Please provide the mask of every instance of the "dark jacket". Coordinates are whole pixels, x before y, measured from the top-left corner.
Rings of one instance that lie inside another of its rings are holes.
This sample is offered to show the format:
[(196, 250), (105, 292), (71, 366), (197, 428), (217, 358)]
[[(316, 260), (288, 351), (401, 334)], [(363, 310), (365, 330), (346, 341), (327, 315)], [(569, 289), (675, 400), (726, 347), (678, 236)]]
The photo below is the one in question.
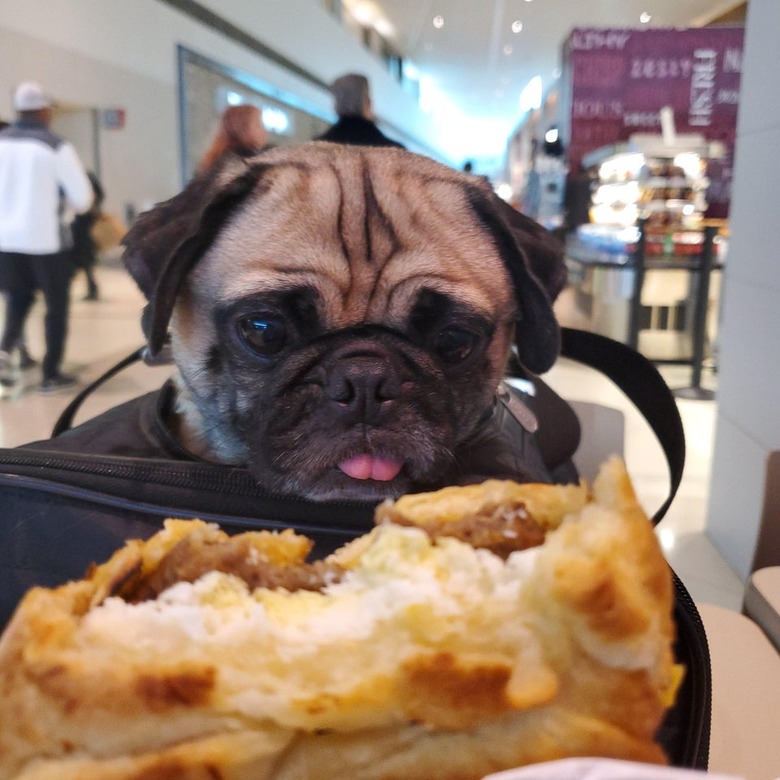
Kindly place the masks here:
[(335, 143), (366, 146), (389, 146), (401, 148), (405, 148), (403, 145), (387, 137), (381, 132), (373, 121), (360, 116), (343, 116), (324, 133), (314, 139)]

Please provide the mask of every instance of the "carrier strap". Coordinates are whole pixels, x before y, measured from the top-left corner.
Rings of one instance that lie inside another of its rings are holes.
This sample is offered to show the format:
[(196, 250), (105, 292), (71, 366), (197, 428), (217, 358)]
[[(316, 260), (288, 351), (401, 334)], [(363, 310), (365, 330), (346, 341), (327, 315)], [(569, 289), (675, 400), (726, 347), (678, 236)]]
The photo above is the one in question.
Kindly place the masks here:
[(561, 356), (571, 359), (596, 369), (610, 379), (632, 402), (649, 424), (664, 452), (670, 474), (670, 485), (667, 497), (652, 519), (658, 523), (666, 513), (679, 487), (682, 478), (686, 454), (684, 429), (674, 395), (655, 366), (639, 352), (619, 342), (599, 334), (571, 328), (562, 328), (562, 341)]
[(134, 363), (143, 359), (148, 347), (144, 346), (136, 350), (113, 366), (77, 394), (66, 407), (60, 415), (53, 428), (51, 438), (55, 437), (63, 433), (72, 427), (74, 419), (85, 399), (103, 384), (118, 373)]

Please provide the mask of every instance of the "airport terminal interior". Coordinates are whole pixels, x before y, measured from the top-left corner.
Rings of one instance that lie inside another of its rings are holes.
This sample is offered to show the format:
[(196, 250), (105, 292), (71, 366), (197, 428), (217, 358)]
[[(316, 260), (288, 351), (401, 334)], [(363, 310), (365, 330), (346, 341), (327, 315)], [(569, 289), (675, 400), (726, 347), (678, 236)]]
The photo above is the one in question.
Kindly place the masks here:
[[(776, 345), (780, 339), (780, 285), (776, 274), (775, 187), (780, 175), (780, 107), (774, 82), (780, 69), (778, 0), (657, 0), (604, 3), (587, 0), (420, 0), (259, 0), (134, 0), (132, 11), (118, 0), (57, 0), (11, 0), (0, 15), (0, 120), (13, 122), (12, 89), (23, 80), (39, 81), (57, 100), (52, 129), (73, 144), (86, 169), (96, 172), (106, 193), (102, 208), (124, 231), (148, 208), (175, 195), (191, 180), (224, 108), (246, 102), (260, 108), (270, 144), (281, 148), (306, 142), (325, 131), (335, 120), (329, 84), (343, 72), (368, 76), (376, 126), (410, 151), (486, 178), (498, 196), (548, 229), (565, 255), (567, 282), (554, 307), (560, 324), (599, 333), (636, 349), (652, 362), (674, 394), (686, 437), (685, 467), (678, 493), (656, 531), (663, 553), (703, 613), (715, 675), (710, 770), (746, 780), (780, 779), (780, 755), (770, 722), (780, 702), (780, 420), (777, 410)], [(99, 294), (92, 300), (82, 271), (72, 280), (64, 372), (77, 377), (77, 387), (50, 394), (39, 393), (40, 365), (19, 369), (16, 384), (0, 387), (0, 448), (48, 438), (64, 406), (82, 389), (143, 344), (140, 315), (146, 301), (124, 268), (118, 234), (100, 251), (95, 272)], [(566, 400), (618, 412), (618, 432), (595, 426), (595, 458), (612, 449), (623, 455), (640, 502), (650, 516), (665, 499), (670, 476), (662, 448), (642, 414), (623, 392), (598, 371), (562, 357), (543, 377)], [(77, 423), (162, 385), (174, 367), (136, 363), (105, 382), (83, 403)], [(44, 305), (39, 296), (29, 316), (24, 336), (33, 359), (44, 357)], [(585, 451), (577, 463), (588, 478), (596, 465)]]

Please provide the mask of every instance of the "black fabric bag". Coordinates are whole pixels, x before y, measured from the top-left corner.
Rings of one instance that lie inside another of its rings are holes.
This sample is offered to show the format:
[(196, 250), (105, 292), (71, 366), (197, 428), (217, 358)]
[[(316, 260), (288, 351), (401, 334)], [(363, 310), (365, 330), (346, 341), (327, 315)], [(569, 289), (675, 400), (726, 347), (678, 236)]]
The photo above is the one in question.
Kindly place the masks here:
[[(260, 489), (246, 469), (161, 457), (146, 457), (92, 454), (67, 446), (75, 440), (67, 435), (79, 405), (94, 388), (142, 356), (139, 350), (83, 391), (64, 412), (49, 441), (14, 449), (0, 449), (0, 628), (6, 623), (24, 591), (35, 585), (54, 586), (82, 577), (91, 563), (104, 561), (129, 538), (147, 538), (159, 530), (167, 517), (195, 517), (219, 523), (229, 534), (245, 530), (293, 528), (315, 541), (314, 556), (324, 555), (372, 526), (374, 505), (343, 502), (315, 502), (271, 495)], [(609, 377), (641, 411), (664, 449), (670, 472), (670, 494), (653, 518), (656, 523), (664, 516), (680, 484), (685, 457), (684, 432), (674, 398), (655, 367), (631, 348), (596, 334), (563, 328), (561, 355), (592, 367)], [(695, 603), (675, 575), (677, 640), (676, 655), (687, 671), (676, 705), (669, 713), (659, 736), (673, 766), (707, 768), (709, 742), (711, 678), (706, 637)], [(570, 459), (580, 441), (573, 410), (543, 384), (535, 381), (536, 397), (509, 388), (497, 405), (498, 428), (514, 441), (512, 454), (520, 473), (534, 474), (545, 468), (551, 481), (567, 482), (577, 477)], [(538, 432), (522, 418), (530, 407), (538, 420)], [(122, 407), (117, 407), (115, 417), (122, 418)]]

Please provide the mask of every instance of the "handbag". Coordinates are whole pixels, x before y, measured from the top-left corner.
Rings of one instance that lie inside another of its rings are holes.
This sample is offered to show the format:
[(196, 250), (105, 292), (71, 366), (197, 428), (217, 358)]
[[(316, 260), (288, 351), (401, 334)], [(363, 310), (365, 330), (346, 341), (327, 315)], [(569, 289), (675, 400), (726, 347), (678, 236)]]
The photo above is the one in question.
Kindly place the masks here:
[[(373, 524), (374, 504), (351, 502), (318, 502), (275, 495), (261, 489), (246, 469), (194, 461), (97, 454), (69, 449), (62, 443), (82, 402), (97, 386), (146, 355), (145, 348), (134, 352), (77, 395), (63, 412), (48, 442), (0, 451), (0, 628), (6, 623), (22, 595), (33, 585), (52, 587), (82, 576), (92, 562), (105, 560), (129, 538), (147, 538), (159, 530), (167, 517), (194, 517), (219, 523), (226, 532), (290, 527), (314, 540), (314, 556), (324, 555), (364, 532)], [(664, 449), (670, 476), (669, 494), (652, 519), (658, 523), (670, 505), (681, 481), (685, 457), (684, 431), (674, 397), (654, 365), (632, 348), (597, 334), (563, 328), (561, 355), (587, 365), (609, 377), (642, 413)], [(682, 582), (674, 574), (677, 659), (687, 670), (677, 701), (665, 719), (659, 737), (673, 766), (707, 768), (711, 705), (711, 674), (706, 634), (694, 602)], [(537, 397), (507, 383), (496, 404), (496, 418), (504, 434), (516, 439), (515, 456), (532, 473), (541, 460), (556, 481), (570, 481), (574, 476), (571, 458), (579, 443), (579, 432), (570, 425), (573, 413), (565, 402), (546, 391)], [(537, 432), (524, 418), (530, 408), (539, 420)]]
[(101, 254), (112, 250), (119, 246), (127, 231), (127, 228), (120, 218), (111, 213), (100, 210), (95, 217), (92, 225), (90, 229), (90, 235), (95, 247), (96, 251)]

